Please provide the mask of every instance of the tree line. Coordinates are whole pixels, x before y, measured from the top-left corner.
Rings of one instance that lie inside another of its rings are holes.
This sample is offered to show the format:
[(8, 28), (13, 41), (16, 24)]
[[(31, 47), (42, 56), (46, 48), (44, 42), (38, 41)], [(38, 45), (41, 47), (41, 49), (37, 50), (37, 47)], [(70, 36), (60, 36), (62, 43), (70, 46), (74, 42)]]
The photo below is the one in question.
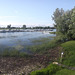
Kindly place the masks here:
[(21, 27), (12, 27), (11, 24), (9, 26), (8, 24), (6, 28), (4, 27), (0, 28), (1, 29), (55, 29), (55, 27), (45, 26), (46, 27), (41, 26), (29, 27), (28, 27), (25, 25), (24, 25)]

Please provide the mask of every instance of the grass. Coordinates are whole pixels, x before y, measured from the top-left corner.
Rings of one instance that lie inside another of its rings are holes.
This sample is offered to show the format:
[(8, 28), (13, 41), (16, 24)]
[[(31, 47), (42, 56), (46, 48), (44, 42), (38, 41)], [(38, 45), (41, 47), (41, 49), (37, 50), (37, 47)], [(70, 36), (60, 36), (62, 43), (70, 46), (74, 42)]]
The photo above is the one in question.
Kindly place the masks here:
[(56, 34), (56, 32), (48, 32), (51, 34)]
[(61, 67), (57, 65), (53, 64), (50, 64), (49, 66), (43, 69), (31, 72), (31, 74), (29, 75), (52, 75), (58, 71), (61, 70)]
[[(49, 66), (43, 69), (31, 72), (31, 74), (29, 75), (75, 75), (75, 70), (71, 70), (58, 66), (59, 65), (50, 64)], [(64, 64), (68, 66), (69, 66), (73, 67), (71, 66), (75, 67), (75, 41), (70, 41), (60, 44), (63, 49), (62, 51), (64, 52), (62, 64)], [(55, 47), (53, 45), (55, 43), (57, 42), (53, 42), (53, 44), (52, 44), (52, 43), (51, 41), (52, 47), (49, 48)], [(48, 45), (50, 45), (49, 43)], [(46, 46), (46, 45), (45, 44), (45, 46)]]
[(40, 70), (35, 71), (31, 72), (31, 74), (29, 75), (75, 75), (75, 71), (73, 70), (69, 70), (59, 66), (55, 64), (50, 64), (49, 66)]
[(75, 71), (66, 69), (64, 69), (57, 71), (56, 74), (53, 75), (75, 75)]
[(45, 38), (41, 38), (40, 36), (40, 39), (32, 40), (32, 43), (47, 43), (47, 42), (52, 40), (54, 37), (52, 36)]
[(62, 44), (61, 43), (61, 47), (62, 47), (64, 52), (63, 61), (62, 63), (69, 66), (75, 66), (75, 41), (70, 41), (66, 42)]
[(50, 64), (49, 66), (40, 70), (32, 71), (30, 75), (75, 75), (75, 71), (73, 70), (69, 70), (55, 64)]
[(52, 40), (48, 42), (40, 45), (35, 45), (30, 47), (29, 49), (34, 52), (37, 53), (44, 53), (45, 51), (49, 51), (48, 50), (53, 48), (57, 46), (59, 43), (56, 42), (56, 40)]
[(0, 56), (5, 57), (29, 57), (29, 55), (24, 52), (21, 52), (17, 50), (5, 50), (0, 52)]

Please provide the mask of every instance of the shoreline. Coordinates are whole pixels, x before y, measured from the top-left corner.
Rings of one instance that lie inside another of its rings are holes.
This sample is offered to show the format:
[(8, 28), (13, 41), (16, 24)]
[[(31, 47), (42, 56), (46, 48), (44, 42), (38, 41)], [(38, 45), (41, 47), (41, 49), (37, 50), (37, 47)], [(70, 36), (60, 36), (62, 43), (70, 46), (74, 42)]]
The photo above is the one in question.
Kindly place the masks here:
[(11, 32), (49, 32), (47, 33), (54, 31), (50, 29), (10, 29), (12, 30), (6, 29), (8, 30), (0, 30), (0, 33), (4, 33)]
[(23, 58), (19, 57), (0, 57), (0, 70), (1, 74), (6, 74), (9, 75), (7, 74), (15, 75), (13, 74), (17, 75), (21, 74), (23, 71), (25, 75), (27, 75), (31, 72), (37, 70), (39, 70), (46, 67), (46, 66), (50, 64), (50, 62), (51, 62), (58, 59), (59, 55), (59, 52), (58, 54), (59, 51), (57, 51), (59, 47), (57, 48), (53, 48), (55, 49), (50, 50), (47, 52), (43, 54), (37, 54), (31, 55), (33, 56), (28, 58), (22, 57)]

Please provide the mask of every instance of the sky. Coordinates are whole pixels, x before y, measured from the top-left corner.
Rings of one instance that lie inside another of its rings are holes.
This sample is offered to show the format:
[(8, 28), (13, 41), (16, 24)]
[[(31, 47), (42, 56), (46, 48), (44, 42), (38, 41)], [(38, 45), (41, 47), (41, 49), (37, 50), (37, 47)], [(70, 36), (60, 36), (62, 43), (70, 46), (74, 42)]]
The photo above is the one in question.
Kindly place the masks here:
[(15, 27), (19, 26), (21, 27), (22, 25), (26, 25), (27, 27), (34, 26), (51, 26), (49, 27), (53, 26), (54, 21), (53, 21), (51, 17), (56, 8), (63, 8), (65, 10), (72, 9), (75, 5), (75, 0), (0, 0), (0, 27), (5, 27), (10, 24), (12, 25), (10, 26), (15, 26)]

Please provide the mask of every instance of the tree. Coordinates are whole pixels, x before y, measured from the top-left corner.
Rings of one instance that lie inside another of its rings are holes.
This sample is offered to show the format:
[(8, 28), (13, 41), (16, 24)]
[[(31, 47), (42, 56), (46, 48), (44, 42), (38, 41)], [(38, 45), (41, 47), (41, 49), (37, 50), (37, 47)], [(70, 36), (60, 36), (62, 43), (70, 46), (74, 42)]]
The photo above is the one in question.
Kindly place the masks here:
[(22, 25), (24, 26), (21, 28), (26, 29), (26, 25)]
[[(53, 21), (54, 19), (55, 24), (54, 25), (56, 28), (57, 32), (57, 36), (61, 36), (61, 35), (66, 36), (65, 39), (65, 40), (68, 39), (66, 40), (71, 40), (75, 39), (75, 8), (74, 8), (71, 10), (63, 11), (65, 10), (61, 9), (57, 8), (54, 13), (52, 17)], [(61, 37), (61, 38), (62, 38), (63, 37)]]
[(71, 11), (71, 17), (70, 21), (71, 21), (69, 25), (68, 35), (69, 39), (74, 39), (75, 41), (75, 9), (74, 7)]
[(11, 24), (6, 26), (8, 27), (6, 28), (10, 29), (11, 28)]

